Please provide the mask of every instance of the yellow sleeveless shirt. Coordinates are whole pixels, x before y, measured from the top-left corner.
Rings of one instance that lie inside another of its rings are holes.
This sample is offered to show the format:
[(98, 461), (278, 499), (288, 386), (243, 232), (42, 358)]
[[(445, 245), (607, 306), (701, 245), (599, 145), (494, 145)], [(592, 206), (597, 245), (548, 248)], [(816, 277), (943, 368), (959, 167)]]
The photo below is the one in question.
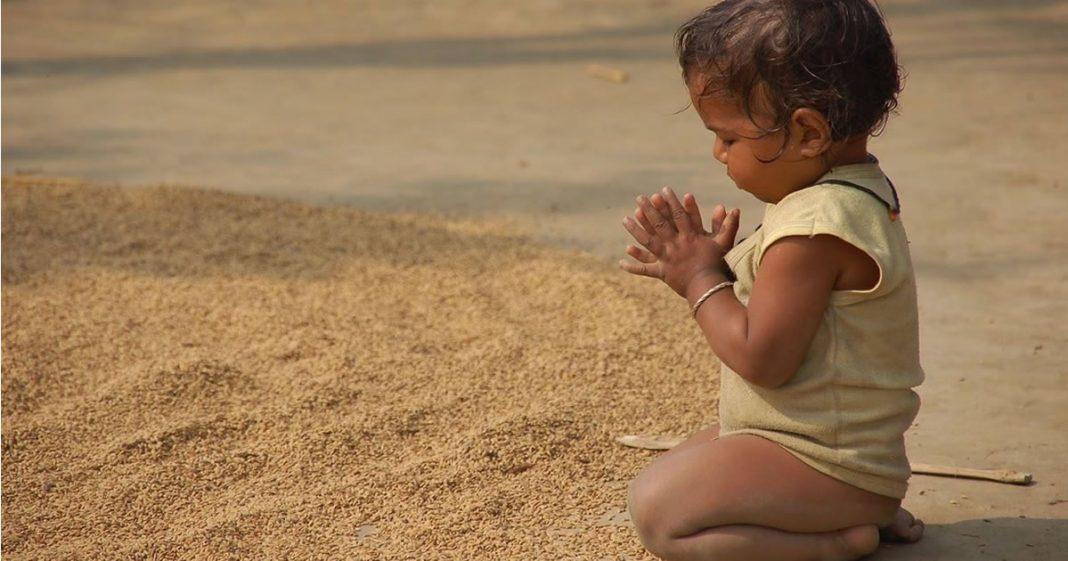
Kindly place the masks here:
[(763, 255), (775, 241), (788, 236), (833, 235), (866, 252), (878, 265), (881, 277), (873, 289), (861, 291), (835, 291), (812, 343), (795, 375), (785, 385), (771, 390), (750, 384), (724, 364), (721, 369), (720, 435), (753, 434), (775, 442), (818, 471), (867, 491), (903, 499), (911, 471), (905, 452), (904, 435), (918, 412), (919, 398), (912, 388), (923, 382), (924, 374), (919, 361), (917, 298), (913, 268), (895, 191), (875, 162), (834, 168), (814, 185), (795, 192), (766, 208), (763, 224), (753, 235), (737, 244), (725, 258), (737, 277), (734, 293), (746, 305)]

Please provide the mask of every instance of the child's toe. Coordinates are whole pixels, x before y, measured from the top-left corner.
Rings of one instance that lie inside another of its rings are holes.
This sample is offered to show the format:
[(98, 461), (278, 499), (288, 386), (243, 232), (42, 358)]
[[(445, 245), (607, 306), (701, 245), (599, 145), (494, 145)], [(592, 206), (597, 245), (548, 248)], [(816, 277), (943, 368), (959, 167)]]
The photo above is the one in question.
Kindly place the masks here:
[(897, 513), (894, 522), (890, 525), (886, 527), (880, 528), (880, 538), (883, 543), (913, 543), (920, 540), (924, 532), (925, 526), (922, 520), (915, 519), (910, 512), (900, 507)]

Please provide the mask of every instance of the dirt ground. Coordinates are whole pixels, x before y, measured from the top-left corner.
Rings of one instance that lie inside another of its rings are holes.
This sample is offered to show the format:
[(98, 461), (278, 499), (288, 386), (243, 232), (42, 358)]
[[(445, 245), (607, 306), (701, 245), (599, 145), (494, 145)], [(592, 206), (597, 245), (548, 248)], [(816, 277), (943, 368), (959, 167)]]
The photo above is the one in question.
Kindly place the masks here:
[[(730, 185), (710, 155), (710, 139), (689, 110), (670, 49), (673, 28), (703, 5), (689, 0), (552, 1), (180, 2), (10, 0), (3, 9), (2, 159), (3, 192), (3, 554), (18, 559), (128, 556), (418, 558), (527, 557), (642, 558), (621, 511), (625, 481), (653, 456), (610, 444), (620, 432), (686, 432), (712, 420), (716, 380), (678, 302), (612, 268), (628, 238), (618, 224), (634, 196), (664, 184), (743, 209), (743, 233), (759, 221), (760, 207)], [(1068, 328), (1068, 188), (1063, 177), (1068, 121), (1068, 1), (881, 1), (908, 76), (899, 114), (872, 146), (900, 191), (919, 282), (924, 366), (923, 408), (907, 440), (913, 461), (1033, 472), (1028, 488), (916, 475), (905, 505), (930, 524), (923, 543), (882, 549), (872, 559), (1048, 560), (1068, 550)], [(228, 194), (185, 188), (120, 189), (33, 177), (81, 177), (101, 185), (190, 185), (222, 190)], [(598, 80), (583, 72), (589, 62), (627, 70), (626, 84)], [(644, 320), (671, 332), (670, 344), (640, 343)], [(682, 355), (679, 368), (650, 374), (650, 365)]]

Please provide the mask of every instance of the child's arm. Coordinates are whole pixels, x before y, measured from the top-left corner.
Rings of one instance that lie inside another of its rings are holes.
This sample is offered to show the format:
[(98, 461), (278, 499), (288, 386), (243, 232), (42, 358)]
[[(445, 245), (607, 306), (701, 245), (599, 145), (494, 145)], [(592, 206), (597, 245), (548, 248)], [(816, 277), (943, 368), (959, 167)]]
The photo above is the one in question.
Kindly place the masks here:
[[(730, 290), (720, 290), (702, 304), (695, 318), (715, 353), (733, 370), (752, 384), (772, 388), (783, 385), (795, 374), (820, 324), (834, 289), (870, 288), (878, 280), (878, 268), (868, 255), (840, 239), (829, 236), (787, 237), (775, 243), (765, 252), (747, 306), (743, 306)], [(727, 279), (727, 268), (723, 260), (726, 249), (733, 245), (738, 226), (738, 210), (727, 213), (718, 206), (713, 216), (713, 233), (704, 232), (693, 196), (687, 195), (683, 205), (668, 188), (661, 195), (639, 198), (638, 220), (625, 220), (625, 226), (646, 251), (635, 248), (627, 249), (640, 263), (624, 263), (623, 268), (631, 273), (660, 278), (693, 305), (704, 292)]]
[[(696, 319), (714, 352), (733, 370), (753, 384), (773, 388), (785, 384), (796, 373), (815, 334), (830, 300), (838, 268), (835, 238), (821, 236), (816, 238), (788, 237), (773, 244), (764, 255), (747, 306), (741, 305), (732, 292), (724, 291), (726, 296), (713, 295), (698, 311)], [(709, 287), (714, 278), (696, 279), (687, 287), (687, 300), (692, 304)]]

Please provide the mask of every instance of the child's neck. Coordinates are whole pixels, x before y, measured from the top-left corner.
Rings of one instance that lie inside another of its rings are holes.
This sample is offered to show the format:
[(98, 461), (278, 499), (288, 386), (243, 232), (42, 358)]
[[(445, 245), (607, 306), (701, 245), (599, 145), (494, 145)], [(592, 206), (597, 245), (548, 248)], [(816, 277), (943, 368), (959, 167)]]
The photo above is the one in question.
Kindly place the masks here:
[(868, 139), (866, 135), (845, 140), (832, 146), (830, 150), (828, 150), (826, 159), (827, 165), (825, 172), (835, 167), (856, 164), (869, 163), (869, 155), (867, 147)]
[(799, 162), (800, 166), (796, 168), (797, 172), (792, 181), (786, 189), (769, 197), (757, 197), (762, 201), (776, 204), (786, 195), (814, 184), (834, 168), (848, 165), (869, 163), (869, 156), (867, 149), (867, 137), (859, 137), (833, 143), (828, 149), (821, 154)]

